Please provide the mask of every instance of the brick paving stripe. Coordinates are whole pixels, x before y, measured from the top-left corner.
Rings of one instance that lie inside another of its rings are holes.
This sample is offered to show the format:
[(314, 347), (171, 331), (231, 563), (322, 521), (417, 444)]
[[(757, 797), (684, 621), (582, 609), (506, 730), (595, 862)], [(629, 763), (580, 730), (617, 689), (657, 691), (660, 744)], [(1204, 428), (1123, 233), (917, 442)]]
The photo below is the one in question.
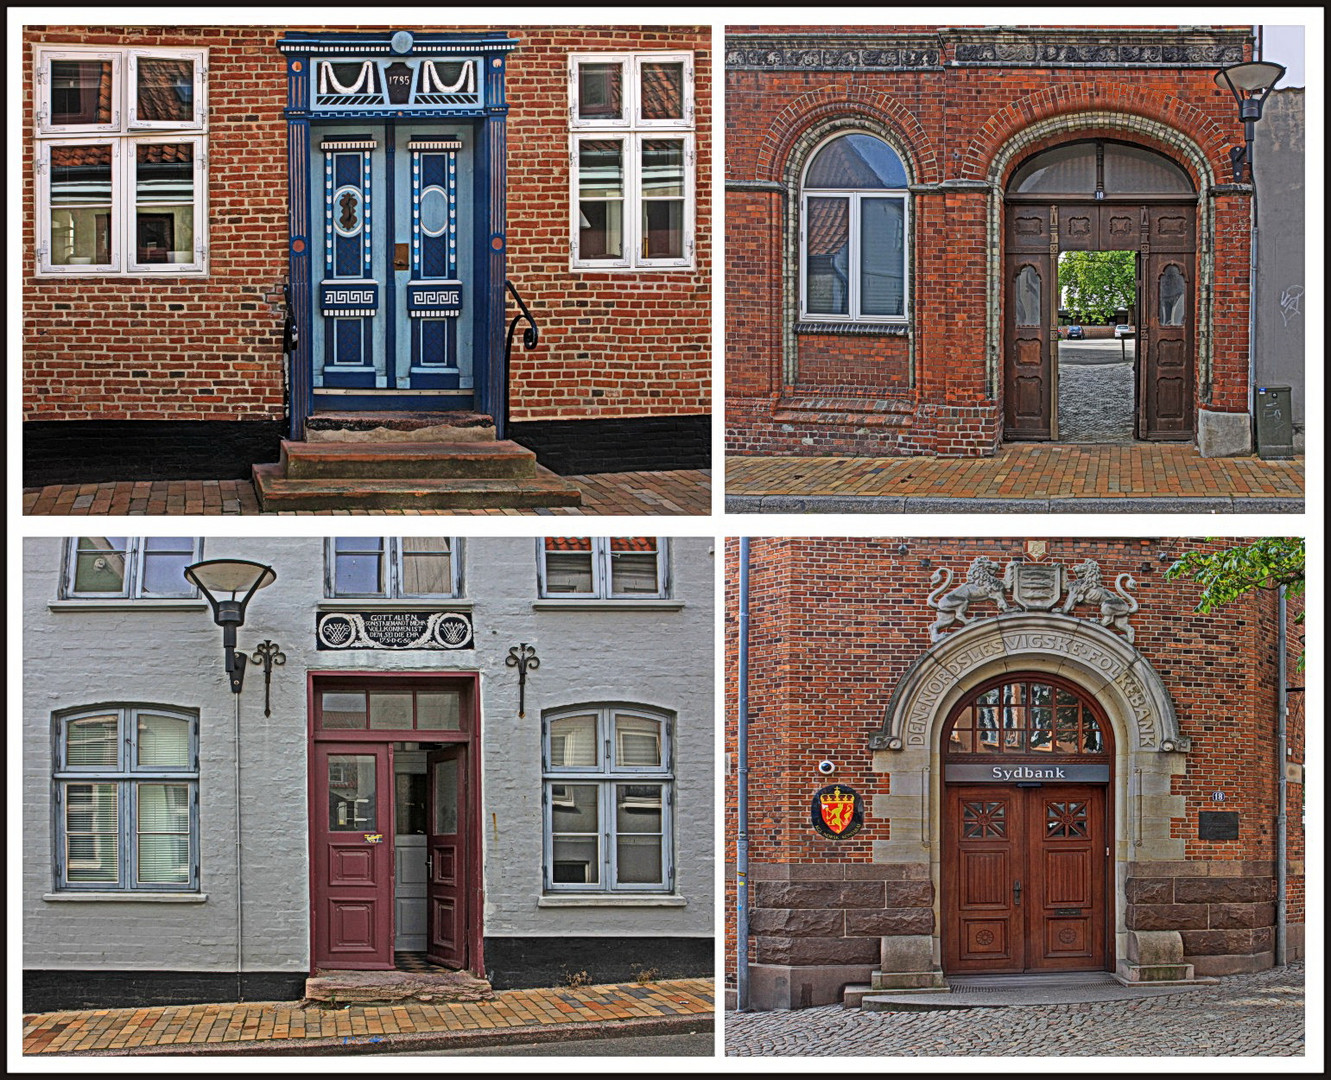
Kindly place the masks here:
[(709, 1017), (714, 1013), (713, 982), (703, 979), (665, 980), (647, 985), (615, 984), (574, 989), (529, 989), (498, 992), (494, 1001), (430, 1005), (418, 1003), (390, 1006), (349, 1006), (336, 1010), (280, 1002), (223, 1004), (73, 1011), (24, 1015), (23, 1046), (24, 1055), (111, 1051), (120, 1053), (164, 1047), (192, 1048), (220, 1043), (262, 1043), (280, 1040), (348, 1039), (363, 1042), (386, 1042), (385, 1036), (501, 1031), (506, 1028), (530, 1032), (535, 1028), (558, 1025), (572, 1036), (578, 1024), (624, 1023), (634, 1018)]
[[(61, 485), (24, 489), (23, 513), (33, 515), (158, 515), (163, 514), (256, 515), (261, 513), (253, 486), (245, 480), (205, 480), (201, 481), (126, 481), (94, 485)], [(546, 516), (589, 515), (709, 515), (711, 511), (711, 470), (679, 470), (658, 472), (605, 473), (562, 478), (582, 489), (582, 506), (515, 509), (372, 511), (376, 514), (419, 515), (539, 515)], [(327, 511), (286, 511), (270, 516), (323, 516), (372, 513), (368, 511)]]

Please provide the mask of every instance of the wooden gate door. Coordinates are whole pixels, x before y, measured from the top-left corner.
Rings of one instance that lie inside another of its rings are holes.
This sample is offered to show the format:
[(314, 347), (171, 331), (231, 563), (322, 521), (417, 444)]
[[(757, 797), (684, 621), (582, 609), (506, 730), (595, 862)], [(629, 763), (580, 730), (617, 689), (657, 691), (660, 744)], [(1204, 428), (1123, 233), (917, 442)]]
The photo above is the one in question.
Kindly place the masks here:
[(467, 848), (468, 818), (466, 746), (457, 746), (428, 754), (427, 846), (428, 856), (427, 908), (427, 958), (432, 962), (455, 968), (468, 967), (469, 894), (468, 877), (470, 862)]
[(315, 968), (380, 970), (393, 968), (393, 916), (394, 852), (391, 749), (387, 743), (320, 743), (313, 746), (311, 822), (314, 860), (311, 896)]
[(1053, 436), (1053, 409), (1056, 397), (1053, 343), (1057, 325), (1057, 299), (1056, 276), (1053, 270), (1057, 240), (1054, 232), (1055, 210), (1046, 206), (1015, 206), (1008, 209), (1004, 284), (1006, 309), (1004, 341), (1004, 437), (1015, 440), (1050, 440)]
[(1191, 440), (1195, 434), (1194, 411), (1194, 324), (1195, 210), (1189, 206), (1146, 207), (1143, 216), (1148, 220), (1149, 242), (1142, 247), (1143, 284), (1138, 347), (1142, 360), (1142, 437), (1151, 440)]
[(994, 974), (1052, 971), (1104, 970), (1107, 957), (1106, 864), (1108, 860), (1104, 787), (1094, 785), (1050, 784), (1039, 787), (992, 785), (948, 786), (946, 801), (946, 852), (943, 882), (944, 963), (946, 971)]

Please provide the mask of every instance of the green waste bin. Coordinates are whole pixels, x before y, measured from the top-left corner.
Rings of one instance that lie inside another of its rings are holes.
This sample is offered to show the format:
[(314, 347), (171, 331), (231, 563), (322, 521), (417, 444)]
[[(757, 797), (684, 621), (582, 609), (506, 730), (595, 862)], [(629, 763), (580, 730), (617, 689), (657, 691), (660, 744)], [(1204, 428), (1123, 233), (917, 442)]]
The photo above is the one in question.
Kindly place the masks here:
[(1258, 387), (1256, 394), (1256, 419), (1258, 455), (1263, 460), (1281, 460), (1295, 458), (1293, 427), (1291, 387), (1286, 386)]

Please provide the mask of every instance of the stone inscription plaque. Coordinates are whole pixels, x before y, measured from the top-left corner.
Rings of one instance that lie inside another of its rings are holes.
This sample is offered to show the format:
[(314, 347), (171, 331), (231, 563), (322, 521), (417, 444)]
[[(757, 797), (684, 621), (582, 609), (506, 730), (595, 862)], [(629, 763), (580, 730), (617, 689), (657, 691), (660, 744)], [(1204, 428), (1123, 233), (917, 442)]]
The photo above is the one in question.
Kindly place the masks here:
[(1239, 836), (1239, 813), (1235, 811), (1199, 811), (1198, 840), (1237, 840)]
[(316, 620), (316, 644), (318, 650), (350, 650), (371, 649), (394, 650), (454, 650), (475, 648), (471, 618), (468, 614), (455, 612), (395, 611), (374, 610), (321, 613)]

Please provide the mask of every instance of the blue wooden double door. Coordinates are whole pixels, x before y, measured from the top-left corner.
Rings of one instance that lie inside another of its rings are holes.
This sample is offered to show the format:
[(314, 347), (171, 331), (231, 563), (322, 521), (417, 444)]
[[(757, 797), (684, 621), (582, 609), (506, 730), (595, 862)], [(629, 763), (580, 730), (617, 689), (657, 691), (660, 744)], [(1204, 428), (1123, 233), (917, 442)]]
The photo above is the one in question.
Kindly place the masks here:
[(378, 124), (314, 128), (311, 143), (311, 276), (314, 287), (312, 371), (314, 411), (405, 409), (428, 411), (472, 408), (476, 295), (473, 199), (476, 131), (468, 124)]

